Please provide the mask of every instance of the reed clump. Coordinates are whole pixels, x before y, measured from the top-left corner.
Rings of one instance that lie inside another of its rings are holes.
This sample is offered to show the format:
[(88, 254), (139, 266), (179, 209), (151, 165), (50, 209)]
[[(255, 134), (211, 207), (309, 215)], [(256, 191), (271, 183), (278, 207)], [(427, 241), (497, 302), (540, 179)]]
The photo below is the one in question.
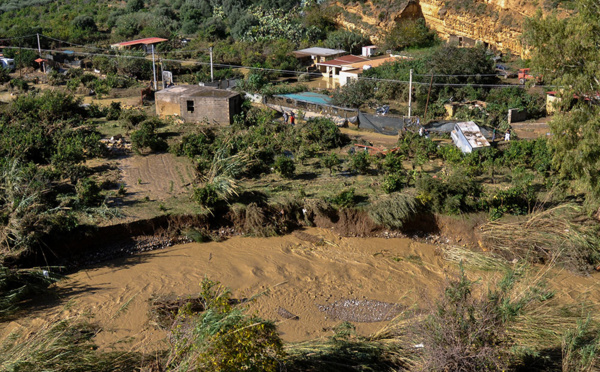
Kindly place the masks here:
[(536, 263), (546, 263), (554, 260), (560, 265), (574, 271), (581, 272), (589, 272), (600, 260), (600, 238), (598, 234), (600, 226), (585, 215), (580, 207), (574, 204), (564, 204), (547, 210), (532, 213), (525, 218), (514, 221), (501, 220), (489, 222), (481, 227), (482, 242), (485, 247), (511, 260), (516, 259), (524, 259)]

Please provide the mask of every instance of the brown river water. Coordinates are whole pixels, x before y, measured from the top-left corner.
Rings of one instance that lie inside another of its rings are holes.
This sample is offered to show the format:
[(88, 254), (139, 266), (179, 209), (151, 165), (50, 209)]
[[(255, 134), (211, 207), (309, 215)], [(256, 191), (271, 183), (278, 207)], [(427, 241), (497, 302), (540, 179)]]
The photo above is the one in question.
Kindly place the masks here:
[[(0, 337), (22, 326), (36, 327), (45, 321), (72, 316), (89, 316), (103, 328), (96, 340), (100, 347), (107, 348), (117, 345), (128, 349), (150, 351), (165, 348), (166, 332), (155, 328), (148, 314), (149, 308), (148, 299), (153, 295), (187, 295), (199, 292), (199, 283), (206, 277), (222, 283), (233, 291), (233, 298), (247, 298), (259, 293), (264, 293), (248, 305), (251, 313), (276, 321), (284, 341), (300, 341), (333, 335), (332, 328), (343, 320), (336, 318), (336, 311), (348, 304), (368, 305), (381, 301), (389, 304), (378, 309), (383, 312), (431, 304), (443, 286), (447, 277), (456, 273), (456, 265), (443, 260), (436, 252), (436, 247), (409, 239), (359, 238), (342, 238), (325, 229), (311, 228), (305, 232), (324, 240), (322, 245), (311, 243), (294, 235), (270, 238), (233, 237), (223, 242), (185, 244), (107, 262), (98, 268), (83, 270), (73, 274), (59, 284), (62, 294), (60, 300), (41, 310), (34, 311), (27, 317), (0, 326)], [(555, 276), (559, 295), (570, 301), (579, 300), (582, 296), (600, 298), (596, 277), (579, 277), (559, 271)], [(386, 321), (364, 322), (354, 322), (360, 335), (368, 335), (382, 328)], [(280, 309), (297, 316), (299, 319), (285, 319)], [(473, 274), (478, 278), (494, 274), (482, 272)], [(378, 320), (395, 315), (397, 311), (374, 320)]]

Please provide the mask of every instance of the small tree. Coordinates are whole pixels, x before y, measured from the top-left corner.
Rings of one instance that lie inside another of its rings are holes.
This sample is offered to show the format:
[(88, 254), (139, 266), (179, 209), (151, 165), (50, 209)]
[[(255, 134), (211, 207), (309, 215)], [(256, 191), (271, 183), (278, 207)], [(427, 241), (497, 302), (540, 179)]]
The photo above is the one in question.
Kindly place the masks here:
[(294, 177), (295, 171), (295, 166), (294, 161), (286, 156), (280, 155), (275, 158), (274, 168), (277, 173), (284, 178), (290, 179)]
[(365, 174), (369, 171), (370, 161), (368, 153), (364, 151), (360, 151), (350, 156), (350, 169), (354, 172), (361, 174)]
[(85, 206), (91, 207), (99, 205), (102, 199), (100, 193), (101, 189), (100, 188), (95, 181), (89, 178), (84, 178), (79, 181), (76, 186), (76, 190), (78, 199), (81, 204)]
[(324, 166), (329, 169), (331, 175), (333, 174), (333, 170), (340, 164), (340, 160), (337, 155), (336, 153), (332, 152), (327, 155), (327, 156), (323, 157), (322, 161)]
[(375, 93), (375, 82), (368, 80), (354, 80), (340, 88), (337, 88), (333, 93), (332, 100), (332, 104), (342, 106), (357, 108), (370, 99), (374, 97)]
[(146, 121), (140, 124), (140, 129), (132, 133), (131, 138), (132, 145), (132, 149), (138, 153), (145, 148), (148, 148), (152, 151), (158, 151), (165, 150), (168, 146), (166, 142), (161, 138), (157, 135), (155, 124), (151, 121)]

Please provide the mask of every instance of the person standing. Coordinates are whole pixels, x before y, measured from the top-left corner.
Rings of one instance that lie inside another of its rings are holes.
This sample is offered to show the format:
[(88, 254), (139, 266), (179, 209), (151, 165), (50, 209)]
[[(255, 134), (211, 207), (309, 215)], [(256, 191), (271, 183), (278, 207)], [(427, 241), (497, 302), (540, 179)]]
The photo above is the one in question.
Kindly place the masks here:
[(511, 130), (509, 129), (508, 129), (505, 134), (505, 136), (504, 140), (507, 142), (511, 141), (510, 140), (511, 132), (510, 134)]
[(495, 140), (496, 134), (496, 130), (494, 127), (492, 134), (491, 142), (494, 142)]
[(287, 112), (284, 111), (283, 114), (283, 118), (284, 124), (287, 124), (288, 122), (289, 117)]
[(295, 124), (295, 115), (293, 111), (292, 111), (290, 115), (290, 122), (293, 127)]

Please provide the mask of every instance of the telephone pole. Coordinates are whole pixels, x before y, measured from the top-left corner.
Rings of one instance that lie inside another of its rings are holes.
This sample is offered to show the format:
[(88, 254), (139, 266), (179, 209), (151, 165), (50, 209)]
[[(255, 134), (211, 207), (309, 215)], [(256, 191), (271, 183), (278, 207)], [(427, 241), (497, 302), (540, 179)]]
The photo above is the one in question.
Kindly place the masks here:
[(412, 96), (412, 83), (413, 73), (413, 69), (410, 69), (409, 84), (409, 89), (408, 108), (408, 116), (410, 119), (412, 111), (412, 109), (411, 111)]
[(209, 49), (210, 55), (210, 68), (211, 78), (211, 82), (214, 82), (213, 67), (213, 48), (212, 45)]
[(41, 47), (40, 42), (39, 33), (36, 34), (37, 38), (38, 52), (38, 53), (41, 58)]
[(152, 51), (152, 55), (153, 69), (154, 87), (155, 92), (157, 89), (157, 79), (156, 74), (155, 59), (154, 48), (154, 44), (151, 45)]

